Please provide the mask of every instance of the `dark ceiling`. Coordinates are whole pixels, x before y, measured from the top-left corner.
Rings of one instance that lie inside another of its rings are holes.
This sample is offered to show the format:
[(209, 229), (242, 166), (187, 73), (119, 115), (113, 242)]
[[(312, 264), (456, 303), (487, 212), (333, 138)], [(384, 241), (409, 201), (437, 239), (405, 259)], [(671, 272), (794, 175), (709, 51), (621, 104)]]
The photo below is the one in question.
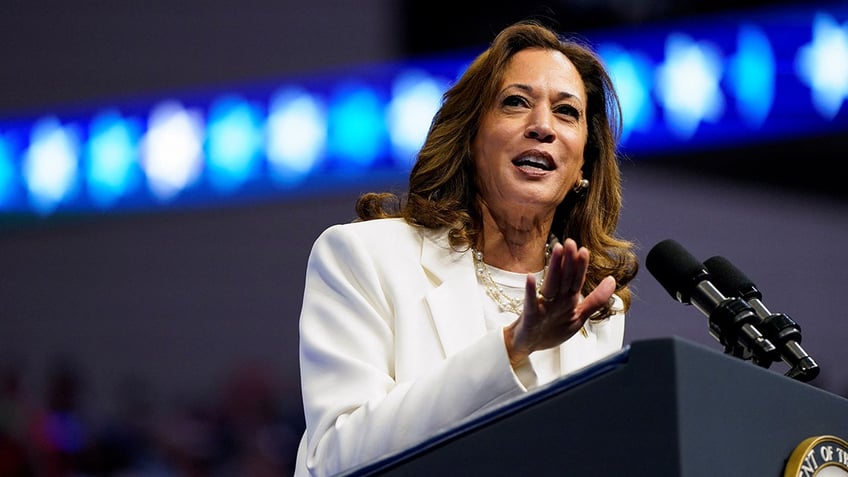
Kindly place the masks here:
[(488, 43), (497, 31), (515, 21), (531, 17), (540, 19), (564, 32), (582, 32), (613, 27), (636, 27), (640, 25), (708, 14), (728, 13), (765, 7), (797, 4), (797, 1), (775, 0), (681, 0), (570, 0), (493, 2), (478, 0), (463, 1), (451, 0), (405, 0), (401, 6), (404, 41), (407, 53), (414, 55), (445, 51)]

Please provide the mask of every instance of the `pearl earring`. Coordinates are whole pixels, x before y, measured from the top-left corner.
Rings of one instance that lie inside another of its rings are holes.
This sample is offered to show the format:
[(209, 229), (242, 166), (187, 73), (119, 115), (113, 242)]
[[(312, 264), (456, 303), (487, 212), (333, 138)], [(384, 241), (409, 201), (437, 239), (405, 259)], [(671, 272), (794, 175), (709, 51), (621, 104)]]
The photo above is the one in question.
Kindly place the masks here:
[(588, 189), (589, 185), (589, 181), (586, 179), (581, 179), (573, 188), (573, 192), (579, 194), (584, 192)]

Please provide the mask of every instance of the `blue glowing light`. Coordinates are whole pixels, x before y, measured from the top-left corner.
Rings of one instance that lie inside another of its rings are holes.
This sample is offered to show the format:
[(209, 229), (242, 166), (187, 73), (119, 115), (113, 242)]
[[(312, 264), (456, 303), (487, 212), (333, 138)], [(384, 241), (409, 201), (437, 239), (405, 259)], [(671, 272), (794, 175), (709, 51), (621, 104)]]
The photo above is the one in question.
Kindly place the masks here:
[(292, 184), (300, 181), (314, 168), (325, 152), (327, 137), (327, 116), (326, 109), (322, 102), (301, 88), (288, 87), (280, 90), (272, 97), (267, 124), (266, 156), (270, 166), (271, 176), (275, 182), (283, 184)]
[(736, 97), (739, 114), (752, 126), (758, 127), (766, 120), (773, 104), (776, 79), (776, 62), (774, 53), (768, 38), (761, 29), (751, 25), (742, 25), (738, 37), (738, 49), (736, 55), (729, 62), (728, 80)]
[(346, 170), (358, 169), (363, 171), (383, 153), (384, 141), (386, 137), (386, 125), (382, 102), (375, 91), (368, 86), (347, 84), (339, 88), (330, 104), (328, 120), (328, 145), (330, 156), (338, 161), (337, 165)]
[(823, 117), (831, 119), (838, 113), (848, 94), (848, 22), (841, 26), (831, 15), (820, 13), (815, 16), (813, 27), (813, 38), (812, 42), (802, 47), (799, 51), (796, 61), (796, 67), (799, 76), (811, 89), (813, 103), (816, 109)]
[(626, 141), (631, 131), (635, 130), (644, 132), (654, 124), (655, 108), (651, 100), (652, 73), (653, 69), (649, 59), (644, 55), (636, 53), (630, 53), (617, 45), (608, 43), (599, 47), (599, 53), (606, 63), (621, 103), (623, 128), (622, 133), (622, 142)]
[(99, 113), (92, 120), (86, 151), (87, 160), (86, 174), (89, 193), (97, 206), (106, 207), (113, 205), (117, 200), (134, 192), (141, 180), (141, 171), (138, 164), (137, 146), (141, 132), (141, 127), (138, 121), (124, 119), (117, 110), (110, 110)]
[[(137, 100), (66, 112), (71, 118), (48, 112), (26, 119), (0, 119), (0, 211), (21, 210), (39, 214), (94, 209), (98, 211), (149, 204), (153, 207), (192, 202), (231, 200), (240, 194), (256, 198), (255, 191), (311, 191), (354, 182), (371, 173), (380, 180), (411, 168), (447, 88), (467, 69), (475, 54), (456, 54), (431, 61), (400, 63), (342, 71), (314, 78), (286, 79), (279, 84), (246, 86), (243, 91), (213, 92), (187, 91), (184, 98), (161, 98), (144, 105)], [(848, 93), (848, 6), (805, 10), (800, 6), (786, 10), (770, 9), (745, 15), (702, 17), (697, 21), (640, 27), (638, 31), (586, 33), (608, 68), (622, 104), (622, 148), (631, 157), (673, 149), (683, 153), (690, 149), (847, 131), (848, 121), (844, 106)]]
[(690, 138), (695, 132), (701, 121), (717, 121), (724, 110), (724, 100), (719, 84), (722, 72), (722, 60), (717, 48), (707, 42), (695, 42), (688, 35), (681, 33), (671, 33), (666, 43), (666, 58), (664, 63), (657, 68), (657, 91), (668, 122), (668, 127), (682, 138)]
[(0, 133), (0, 205), (4, 205), (10, 203), (14, 194), (16, 169), (13, 163), (13, 154), (8, 140)]
[(41, 214), (51, 213), (64, 201), (72, 197), (78, 188), (79, 138), (73, 127), (62, 125), (58, 119), (51, 117), (40, 119), (34, 124), (30, 137), (30, 145), (24, 154), (22, 169), (24, 180), (29, 193), (30, 201), (35, 211)]
[(447, 87), (446, 82), (437, 80), (425, 72), (417, 70), (411, 70), (399, 75), (393, 84), (392, 91), (392, 98), (387, 109), (387, 120), (390, 137), (394, 150), (393, 157), (402, 167), (410, 167), (423, 144), (431, 122), (441, 103), (441, 98)]
[(215, 101), (209, 111), (207, 146), (209, 178), (216, 188), (228, 192), (238, 188), (249, 179), (259, 174), (260, 161), (264, 146), (263, 114), (259, 107), (246, 101), (235, 95), (227, 95)]
[(148, 130), (141, 142), (141, 164), (145, 172), (150, 189), (158, 200), (169, 200), (197, 181), (200, 176), (203, 166), (202, 145), (204, 141), (203, 119), (199, 112), (185, 109), (178, 101), (164, 101), (154, 107), (148, 120)]

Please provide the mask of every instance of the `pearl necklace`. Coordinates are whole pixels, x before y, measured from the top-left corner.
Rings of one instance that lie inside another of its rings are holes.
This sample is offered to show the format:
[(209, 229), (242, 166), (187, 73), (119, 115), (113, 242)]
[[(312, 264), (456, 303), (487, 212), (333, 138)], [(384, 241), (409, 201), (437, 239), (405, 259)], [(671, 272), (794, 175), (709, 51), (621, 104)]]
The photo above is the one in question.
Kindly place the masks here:
[[(509, 297), (493, 278), (488, 266), (484, 261), (482, 252), (472, 247), (472, 255), (478, 276), (480, 277), (488, 296), (492, 298), (497, 304), (501, 311), (507, 311), (519, 315), (523, 312), (524, 298), (516, 299)], [(543, 284), (548, 267), (551, 250), (550, 241), (545, 248), (545, 265), (542, 273), (542, 277), (537, 284), (537, 293), (539, 292)]]

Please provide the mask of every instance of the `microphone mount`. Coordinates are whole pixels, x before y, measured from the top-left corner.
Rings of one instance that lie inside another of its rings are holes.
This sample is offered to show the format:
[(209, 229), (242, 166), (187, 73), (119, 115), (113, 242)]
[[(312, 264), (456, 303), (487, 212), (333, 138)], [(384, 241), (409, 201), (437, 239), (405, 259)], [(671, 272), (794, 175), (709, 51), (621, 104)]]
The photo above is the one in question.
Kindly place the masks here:
[(762, 302), (762, 294), (749, 278), (724, 257), (716, 256), (708, 259), (704, 263), (716, 284), (728, 294), (737, 295), (747, 302), (756, 315), (755, 324), (762, 334), (777, 346), (779, 356), (790, 368), (784, 375), (807, 383), (819, 375), (820, 369), (816, 362), (801, 346), (802, 339), (800, 326), (787, 315), (782, 313), (771, 313)]
[(693, 305), (709, 318), (709, 333), (724, 346), (725, 353), (746, 360), (751, 360), (757, 365), (767, 368), (780, 357), (774, 344), (755, 327), (759, 320), (754, 309), (745, 301), (736, 297), (727, 297), (712, 284), (709, 271), (681, 245), (673, 240), (667, 239), (654, 246), (649, 252), (646, 259), (646, 266), (651, 273), (675, 300), (684, 304)]
[(711, 311), (703, 305), (701, 300), (693, 300), (692, 304), (708, 317), (710, 335), (714, 337), (724, 348), (725, 353), (744, 360), (750, 360), (757, 365), (768, 369), (777, 357), (777, 349), (774, 344), (761, 333), (756, 326), (759, 320), (753, 308), (743, 300), (735, 297), (725, 297), (707, 281), (703, 281), (696, 287), (713, 297), (711, 301), (718, 304)]

